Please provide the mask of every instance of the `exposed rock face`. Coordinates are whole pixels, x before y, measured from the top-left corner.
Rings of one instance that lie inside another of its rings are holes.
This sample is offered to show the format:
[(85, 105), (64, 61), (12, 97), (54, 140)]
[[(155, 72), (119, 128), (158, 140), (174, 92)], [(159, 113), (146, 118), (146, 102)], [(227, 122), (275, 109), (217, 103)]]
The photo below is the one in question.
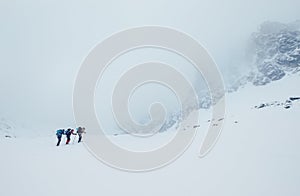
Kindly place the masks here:
[(253, 78), (251, 82), (255, 85), (264, 85), (272, 81), (278, 80), (282, 78), (286, 75), (291, 73), (295, 73), (300, 71), (300, 22), (299, 21), (289, 24), (285, 24), (274, 22), (267, 22), (262, 24), (258, 32), (252, 34), (250, 42), (252, 54), (252, 61), (256, 70), (253, 70), (255, 76)]
[[(226, 90), (228, 92), (233, 92), (237, 90), (248, 83), (258, 86), (265, 85), (273, 81), (279, 80), (287, 75), (294, 74), (298, 72), (300, 73), (300, 20), (289, 24), (285, 24), (276, 22), (266, 22), (261, 25), (258, 31), (251, 35), (249, 45), (247, 52), (248, 57), (250, 57), (251, 64), (253, 68), (250, 73), (243, 75), (236, 81), (228, 86)], [(178, 123), (193, 110), (201, 108), (209, 109), (214, 103), (210, 93), (206, 92), (199, 97), (199, 106), (193, 106), (180, 114), (175, 114), (169, 119), (167, 121), (161, 130), (166, 130), (175, 124)], [(286, 103), (271, 103), (270, 105), (282, 105), (287, 109), (291, 108), (291, 104), (288, 100)], [(261, 104), (256, 108), (263, 108), (269, 106), (268, 104)], [(218, 100), (220, 93), (214, 92), (214, 97)]]

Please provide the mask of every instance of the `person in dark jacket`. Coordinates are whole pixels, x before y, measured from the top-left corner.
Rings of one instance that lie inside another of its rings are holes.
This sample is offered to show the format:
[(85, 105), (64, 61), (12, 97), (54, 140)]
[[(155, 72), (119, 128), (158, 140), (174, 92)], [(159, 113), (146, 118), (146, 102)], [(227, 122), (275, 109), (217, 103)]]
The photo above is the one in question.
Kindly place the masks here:
[(74, 130), (70, 128), (66, 130), (68, 131), (65, 132), (67, 139), (66, 144), (68, 145), (71, 139), (71, 135), (76, 135), (78, 134), (74, 133)]
[(83, 127), (78, 127), (77, 129), (77, 133), (79, 137), (78, 143), (80, 143), (81, 142), (83, 133), (87, 133), (85, 132), (85, 128)]
[(65, 130), (63, 129), (59, 129), (58, 131), (57, 129), (56, 135), (58, 140), (57, 145), (58, 146), (59, 146), (62, 138), (63, 133), (64, 135)]

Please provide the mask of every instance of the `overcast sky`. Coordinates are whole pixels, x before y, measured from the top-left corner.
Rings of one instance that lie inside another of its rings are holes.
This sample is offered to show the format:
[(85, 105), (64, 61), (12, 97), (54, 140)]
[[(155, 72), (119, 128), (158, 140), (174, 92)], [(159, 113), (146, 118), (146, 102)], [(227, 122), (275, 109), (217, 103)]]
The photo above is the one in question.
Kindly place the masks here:
[(113, 33), (132, 27), (147, 25), (160, 25), (175, 28), (189, 34), (206, 47), (215, 60), (222, 71), (224, 78), (231, 72), (229, 68), (236, 64), (243, 54), (245, 44), (251, 32), (256, 31), (258, 25), (265, 21), (291, 22), (300, 19), (300, 0), (275, 1), (271, 0), (255, 0), (251, 1), (239, 0), (188, 0), (184, 1), (176, 0), (152, 0), (146, 1), (142, 0), (78, 1), (71, 0), (67, 1), (55, 0), (44, 1), (0, 0), (0, 22), (1, 26), (0, 37), (0, 117), (4, 117), (12, 121), (34, 127), (44, 125), (48, 129), (57, 127), (74, 126), (72, 103), (72, 91), (76, 75), (83, 60), (94, 46)]

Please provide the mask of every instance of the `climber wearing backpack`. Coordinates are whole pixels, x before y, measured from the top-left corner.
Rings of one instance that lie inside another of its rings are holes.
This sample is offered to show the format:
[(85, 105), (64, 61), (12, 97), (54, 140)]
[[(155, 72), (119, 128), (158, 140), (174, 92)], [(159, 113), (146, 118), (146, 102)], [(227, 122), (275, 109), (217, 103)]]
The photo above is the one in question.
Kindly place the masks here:
[(77, 129), (77, 133), (79, 137), (78, 143), (80, 143), (81, 142), (83, 133), (87, 133), (85, 132), (85, 128), (83, 127), (78, 127)]
[(74, 134), (72, 135), (76, 135), (78, 134), (74, 133), (74, 130), (70, 128), (66, 130), (68, 131), (65, 132), (67, 139), (66, 144), (70, 144), (69, 143), (71, 139), (71, 135)]
[(62, 138), (63, 133), (64, 135), (65, 130), (64, 129), (60, 129), (56, 131), (56, 135), (58, 140), (57, 145), (58, 146), (59, 146)]

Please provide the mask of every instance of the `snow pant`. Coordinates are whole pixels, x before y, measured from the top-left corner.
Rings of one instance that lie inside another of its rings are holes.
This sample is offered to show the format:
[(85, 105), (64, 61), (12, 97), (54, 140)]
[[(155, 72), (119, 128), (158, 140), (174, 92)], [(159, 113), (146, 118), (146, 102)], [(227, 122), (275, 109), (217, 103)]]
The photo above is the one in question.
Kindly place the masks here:
[(57, 146), (59, 146), (62, 138), (62, 136), (57, 136), (58, 142), (57, 141)]
[(71, 135), (67, 135), (66, 137), (67, 137), (66, 145), (67, 143), (68, 145), (71, 139)]
[(78, 143), (80, 143), (82, 139), (82, 133), (78, 133), (79, 138)]

